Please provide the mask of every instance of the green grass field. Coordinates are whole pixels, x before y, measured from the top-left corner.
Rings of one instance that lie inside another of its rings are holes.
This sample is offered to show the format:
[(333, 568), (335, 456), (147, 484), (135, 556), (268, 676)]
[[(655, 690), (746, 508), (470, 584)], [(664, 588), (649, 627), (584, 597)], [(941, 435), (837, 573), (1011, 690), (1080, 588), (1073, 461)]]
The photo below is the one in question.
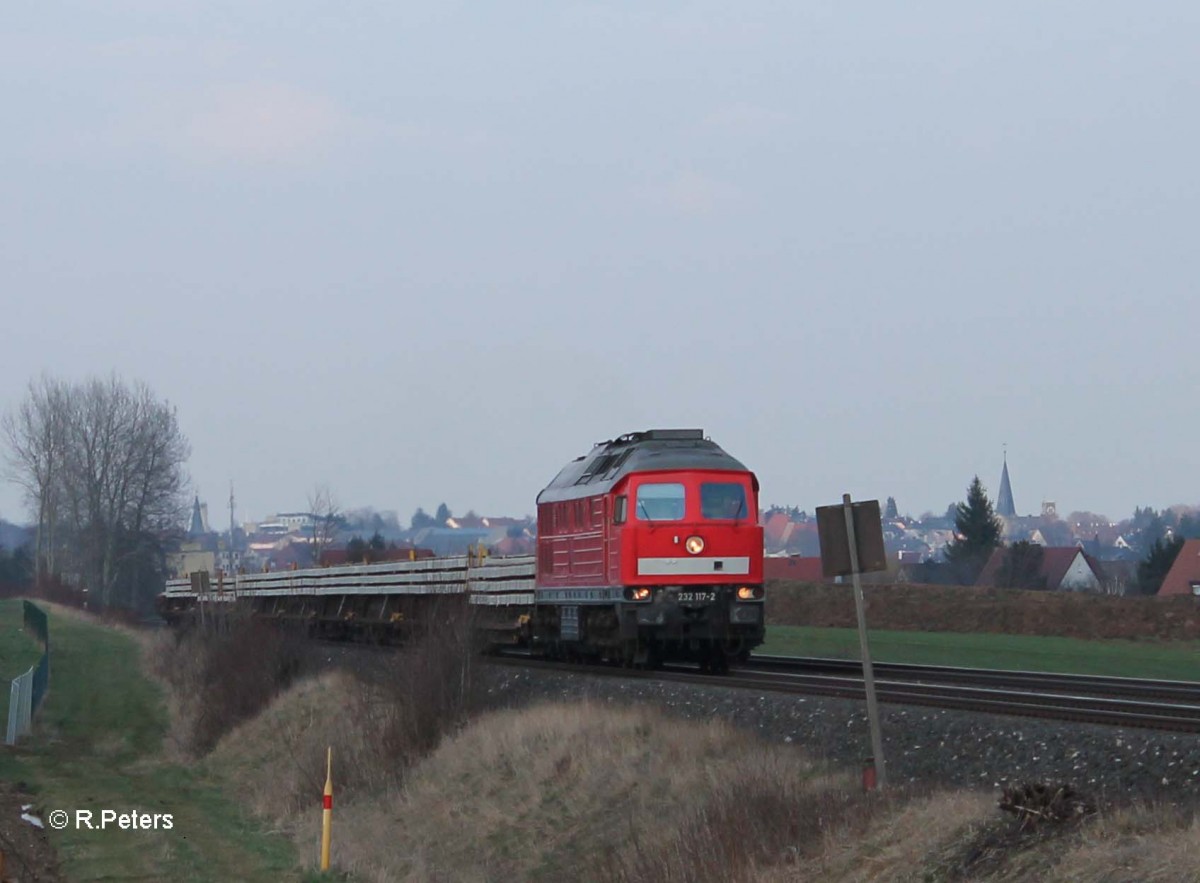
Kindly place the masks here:
[[(199, 770), (164, 759), (162, 749), (168, 719), (163, 695), (156, 685), (140, 672), (140, 646), (127, 634), (42, 605), (48, 613), (52, 651), (50, 690), (33, 732), (16, 748), (0, 752), (0, 779), (25, 782), (32, 789), (44, 819), (51, 810), (91, 809), (98, 821), (101, 811), (173, 814), (172, 830), (66, 830), (49, 833), (68, 877), (73, 880), (125, 879), (210, 881), (303, 879), (292, 844), (281, 835), (268, 833)], [(8, 635), (22, 623), (20, 603), (0, 606), (0, 635)]]
[[(878, 662), (915, 663), (1011, 670), (1022, 670), (1194, 681), (1200, 681), (1200, 642), (1143, 642), (1116, 640), (1090, 641), (1068, 638), (976, 633), (869, 631), (871, 657)], [(756, 652), (767, 654), (859, 659), (858, 632), (852, 629), (817, 628), (769, 625), (766, 642)]]

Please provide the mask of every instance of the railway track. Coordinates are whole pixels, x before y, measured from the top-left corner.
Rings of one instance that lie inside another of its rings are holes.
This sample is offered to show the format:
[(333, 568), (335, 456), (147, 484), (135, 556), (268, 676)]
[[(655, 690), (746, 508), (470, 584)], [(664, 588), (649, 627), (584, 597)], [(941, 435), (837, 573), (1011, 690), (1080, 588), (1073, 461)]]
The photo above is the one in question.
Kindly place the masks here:
[[(918, 705), (999, 714), (1047, 718), (1085, 723), (1200, 733), (1200, 685), (1181, 682), (1062, 675), (943, 667), (882, 664), (874, 666), (878, 701), (889, 704)], [(495, 657), (497, 664), (524, 665), (548, 670), (645, 679), (794, 694), (863, 700), (865, 694), (859, 666), (853, 662), (782, 657), (757, 657), (726, 675), (703, 674), (681, 665), (650, 671), (555, 662), (525, 657)]]
[[(960, 684), (981, 687), (990, 686), (1010, 690), (1027, 689), (1037, 692), (1065, 692), (1079, 695), (1142, 700), (1155, 699), (1186, 705), (1200, 705), (1200, 683), (1174, 680), (1155, 680), (1120, 677), (983, 669), (921, 664), (874, 663), (875, 677), (906, 682)], [(761, 655), (756, 654), (740, 670), (816, 673), (856, 676), (862, 665), (855, 660)]]

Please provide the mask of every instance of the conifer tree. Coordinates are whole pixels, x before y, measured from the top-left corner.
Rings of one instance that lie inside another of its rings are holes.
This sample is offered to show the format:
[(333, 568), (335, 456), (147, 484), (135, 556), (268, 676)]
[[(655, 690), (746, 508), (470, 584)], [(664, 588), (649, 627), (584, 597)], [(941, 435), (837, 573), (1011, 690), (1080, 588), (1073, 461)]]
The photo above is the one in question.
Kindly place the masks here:
[(1041, 572), (1044, 555), (1042, 547), (1034, 543), (1025, 540), (1011, 543), (996, 574), (996, 585), (1003, 588), (1030, 589), (1046, 589), (1046, 581)]
[(1140, 593), (1146, 595), (1153, 595), (1157, 593), (1171, 568), (1184, 542), (1183, 537), (1169, 538), (1164, 537), (1157, 540), (1152, 544), (1144, 559), (1139, 562), (1137, 569), (1137, 582)]
[(977, 474), (969, 486), (966, 501), (955, 506), (955, 525), (956, 539), (947, 546), (945, 554), (959, 583), (969, 585), (974, 583), (994, 549), (1001, 545), (1002, 525)]

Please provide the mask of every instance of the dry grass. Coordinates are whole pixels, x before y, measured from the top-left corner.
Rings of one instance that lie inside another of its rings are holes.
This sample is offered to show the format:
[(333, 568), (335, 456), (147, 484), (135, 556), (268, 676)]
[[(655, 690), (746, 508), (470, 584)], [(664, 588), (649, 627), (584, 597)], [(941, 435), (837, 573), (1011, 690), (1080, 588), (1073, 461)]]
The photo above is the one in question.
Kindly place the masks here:
[(137, 635), (144, 634), (143, 630), (134, 627), (125, 622), (107, 619), (101, 615), (73, 606), (37, 597), (30, 596), (29, 601), (49, 612), (53, 612), (56, 616), (87, 624), (100, 625), (128, 635)]
[(446, 733), (456, 731), (467, 718), (473, 705), (475, 656), (467, 646), (471, 634), (468, 621), (452, 611), (434, 621), (402, 651), (379, 656), (375, 664), (353, 674), (338, 671), (298, 682), (259, 714), (225, 735), (208, 758), (209, 767), (223, 772), (255, 811), (286, 827), (297, 821), (297, 814), (318, 805), (325, 778), (326, 748), (332, 746), (337, 803), (389, 796), (400, 788), (408, 768), (435, 748)]
[(856, 775), (833, 775), (789, 746), (767, 745), (722, 720), (700, 723), (672, 719), (652, 709), (573, 703), (497, 712), (470, 722), (475, 687), (469, 621), (448, 608), (403, 652), (384, 657), (366, 674), (333, 673), (295, 683), (284, 691), (287, 652), (253, 629), (209, 637), (206, 643), (159, 634), (147, 652), (176, 705), (177, 732), (194, 753), (217, 741), (204, 763), (227, 778), (247, 805), (283, 830), (315, 861), (326, 746), (334, 749), (335, 865), (365, 880), (449, 881), (572, 880), (620, 883), (838, 881), (869, 883), (888, 881), (1200, 881), (1200, 821), (1175, 809), (1141, 807), (1028, 830), (998, 808), (995, 795), (957, 791), (931, 795), (892, 789), (885, 795), (863, 795)]
[(938, 866), (937, 857), (953, 849), (996, 815), (995, 800), (991, 795), (967, 791), (939, 793), (915, 798), (877, 816), (866, 830), (853, 837), (839, 837), (828, 840), (822, 852), (809, 861), (768, 869), (758, 876), (757, 883), (783, 883), (787, 881), (843, 881), (847, 883), (890, 883), (907, 880), (920, 881), (943, 878), (926, 876), (927, 868)]
[(1081, 831), (1075, 844), (1065, 851), (1047, 850), (1045, 857), (1051, 864), (1046, 878), (1073, 883), (1098, 883), (1102, 881), (1138, 881), (1142, 883), (1169, 883), (1200, 880), (1200, 819), (1189, 817), (1174, 810), (1141, 807), (1116, 811), (1102, 816)]
[(1190, 813), (1173, 808), (1132, 807), (1030, 828), (999, 812), (994, 795), (953, 791), (913, 803), (892, 818), (874, 826), (868, 835), (835, 861), (825, 861), (816, 877), (770, 877), (770, 882), (804, 879), (851, 881), (901, 881), (908, 883), (939, 881), (1069, 881), (1073, 883), (1132, 883), (1200, 880), (1200, 825)]
[(751, 883), (794, 881), (1079, 881), (1200, 881), (1200, 823), (1173, 810), (1127, 810), (1029, 832), (998, 808), (995, 794), (973, 792), (861, 794), (856, 777), (831, 775), (792, 747), (766, 744), (720, 720), (700, 724), (675, 720), (651, 709), (587, 704), (556, 704), (489, 714), (448, 736), (426, 757), (410, 765), (420, 750), (411, 745), (397, 756), (388, 740), (396, 719), (381, 712), (377, 688), (341, 672), (298, 683), (260, 715), (226, 735), (208, 761), (234, 781), (251, 807), (290, 833), (305, 852), (316, 854), (325, 745), (335, 747), (335, 865), (363, 880), (450, 881), (550, 880), (605, 881), (743, 881)]
[[(34, 597), (31, 601), (48, 613), (53, 613), (54, 616), (80, 623), (102, 627), (129, 637), (137, 643), (145, 655), (143, 661), (147, 673), (155, 677), (152, 671), (153, 661), (150, 654), (156, 643), (156, 638), (163, 633), (154, 629), (133, 625), (126, 621), (105, 616), (74, 606)], [(52, 633), (51, 642), (54, 646), (54, 634)]]
[(348, 673), (336, 672), (298, 682), (256, 717), (235, 728), (222, 739), (204, 763), (232, 783), (242, 800), (258, 814), (282, 824), (301, 811), (318, 805), (325, 778), (325, 747), (334, 746), (335, 776), (340, 803), (343, 794), (386, 776), (387, 770), (378, 768), (378, 737), (380, 728), (354, 714), (360, 684)]
[(778, 755), (767, 759), (760, 751), (747, 754), (747, 761), (739, 766), (736, 778), (710, 789), (670, 836), (647, 842), (637, 837), (612, 863), (610, 878), (627, 883), (720, 883), (733, 880), (748, 883), (761, 879), (765, 870), (784, 866), (806, 870), (821, 852), (837, 843), (857, 841), (872, 819), (899, 795), (866, 794), (844, 777), (799, 778), (780, 768)]
[[(840, 811), (827, 812), (855, 793), (850, 781), (832, 781), (793, 749), (765, 746), (723, 721), (700, 724), (672, 720), (651, 709), (615, 709), (578, 703), (496, 713), (477, 721), (416, 767), (401, 795), (349, 805), (339, 814), (338, 863), (369, 880), (553, 880), (734, 879), (754, 861), (779, 861), (810, 850), (810, 839), (844, 819)], [(696, 849), (716, 832), (723, 845), (704, 856), (705, 877)], [(784, 821), (769, 832), (748, 830), (755, 825), (768, 826), (778, 810)], [(743, 822), (747, 806), (761, 806)]]

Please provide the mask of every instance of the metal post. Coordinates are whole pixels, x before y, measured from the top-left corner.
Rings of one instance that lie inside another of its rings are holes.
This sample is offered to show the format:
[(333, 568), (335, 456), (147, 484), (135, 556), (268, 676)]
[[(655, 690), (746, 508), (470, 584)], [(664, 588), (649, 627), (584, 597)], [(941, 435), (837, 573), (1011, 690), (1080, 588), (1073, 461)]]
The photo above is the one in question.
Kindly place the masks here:
[(20, 678), (18, 677), (11, 682), (9, 712), (6, 736), (6, 744), (15, 745), (19, 736), (20, 704)]
[(34, 668), (31, 668), (23, 677), (22, 710), (22, 733), (27, 733), (31, 731), (32, 725), (32, 710), (33, 676)]
[(329, 746), (327, 757), (327, 778), (324, 789), (323, 798), (323, 813), (320, 864), (320, 870), (325, 871), (330, 868), (332, 806), (333, 793), (331, 772), (332, 750)]
[(843, 508), (847, 533), (861, 655), (877, 788), (882, 790), (886, 784), (882, 736), (876, 696), (873, 671), (866, 628), (865, 606), (860, 577), (860, 567), (850, 494), (843, 494)]

